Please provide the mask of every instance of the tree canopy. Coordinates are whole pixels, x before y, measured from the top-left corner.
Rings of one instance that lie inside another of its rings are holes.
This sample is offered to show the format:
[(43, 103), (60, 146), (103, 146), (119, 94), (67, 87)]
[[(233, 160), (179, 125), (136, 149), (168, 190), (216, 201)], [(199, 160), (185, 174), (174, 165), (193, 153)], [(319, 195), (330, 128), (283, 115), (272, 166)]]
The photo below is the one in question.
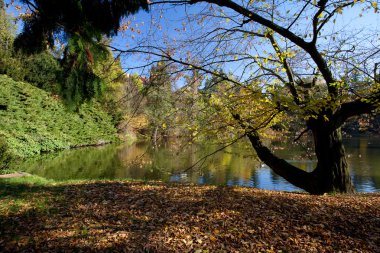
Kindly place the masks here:
[(137, 12), (140, 9), (148, 10), (148, 4), (146, 0), (130, 0), (126, 1), (120, 0), (107, 1), (99, 0), (35, 0), (31, 1), (27, 0), (20, 0), (29, 7), (31, 13), (25, 17), (24, 21), (23, 31), (17, 38), (15, 42), (16, 47), (29, 51), (38, 51), (45, 50), (47, 45), (54, 47), (54, 38), (68, 39), (74, 36), (80, 36), (86, 40), (91, 40), (95, 38), (99, 38), (103, 35), (110, 36), (116, 35), (120, 24), (121, 18)]

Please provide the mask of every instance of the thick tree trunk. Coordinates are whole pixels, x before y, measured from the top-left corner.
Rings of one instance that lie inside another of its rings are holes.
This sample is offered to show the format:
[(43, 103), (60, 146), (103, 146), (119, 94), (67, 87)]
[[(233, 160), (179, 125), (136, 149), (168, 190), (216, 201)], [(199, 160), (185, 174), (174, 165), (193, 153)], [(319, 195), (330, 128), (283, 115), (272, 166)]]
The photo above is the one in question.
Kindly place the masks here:
[(346, 159), (345, 150), (342, 141), (342, 136), (340, 128), (330, 131), (329, 131), (322, 127), (312, 129), (314, 140), (315, 150), (318, 162), (315, 170), (311, 173), (314, 187), (313, 192), (317, 194), (321, 194), (327, 192), (334, 192), (349, 193), (354, 192), (354, 188), (351, 179)]
[(340, 128), (330, 131), (323, 127), (313, 128), (313, 132), (315, 144), (315, 150), (318, 161), (316, 169), (312, 172), (309, 173), (300, 169), (277, 157), (266, 147), (262, 143), (257, 133), (253, 132), (247, 134), (252, 145), (260, 159), (265, 163), (277, 174), (281, 176), (294, 185), (303, 189), (312, 194), (322, 194), (331, 192), (348, 193), (354, 192), (354, 188), (350, 177), (346, 160), (345, 152), (342, 141), (341, 130)]

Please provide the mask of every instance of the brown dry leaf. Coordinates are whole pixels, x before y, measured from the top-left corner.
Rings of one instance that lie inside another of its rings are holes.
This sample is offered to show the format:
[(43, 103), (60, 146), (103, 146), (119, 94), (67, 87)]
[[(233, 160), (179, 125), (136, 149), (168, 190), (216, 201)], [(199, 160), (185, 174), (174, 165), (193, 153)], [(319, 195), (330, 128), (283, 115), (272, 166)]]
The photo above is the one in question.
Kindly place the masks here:
[[(10, 207), (16, 203), (11, 194), (0, 199), (0, 252), (27, 252), (31, 251), (52, 252), (70, 251), (127, 252), (318, 252), (380, 252), (380, 194), (361, 194), (349, 196), (340, 195), (332, 196), (311, 196), (306, 194), (277, 192), (245, 188), (177, 185), (167, 185), (160, 183), (135, 183), (107, 181), (93, 183), (50, 186), (36, 190), (31, 187), (24, 204), (15, 211)], [(43, 199), (44, 206), (40, 207)]]

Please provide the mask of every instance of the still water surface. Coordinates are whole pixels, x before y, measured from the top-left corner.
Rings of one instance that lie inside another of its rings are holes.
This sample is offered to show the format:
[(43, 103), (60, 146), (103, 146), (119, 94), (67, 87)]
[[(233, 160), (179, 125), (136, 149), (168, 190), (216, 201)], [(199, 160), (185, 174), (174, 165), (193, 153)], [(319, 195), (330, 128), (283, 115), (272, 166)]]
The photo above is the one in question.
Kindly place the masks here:
[[(59, 180), (74, 179), (104, 179), (125, 178), (149, 180), (159, 180), (169, 182), (188, 182), (198, 184), (205, 184), (255, 187), (263, 189), (293, 191), (300, 191), (300, 189), (290, 184), (275, 174), (264, 164), (258, 161), (248, 143), (241, 143), (231, 146), (199, 163), (193, 169), (188, 169), (203, 157), (217, 149), (217, 146), (209, 145), (185, 145), (174, 142), (163, 144), (155, 148), (149, 143), (143, 142), (130, 145), (126, 144), (68, 150), (53, 154), (43, 155), (24, 161), (17, 165), (18, 169), (51, 179)], [(380, 192), (380, 139), (361, 137), (349, 139), (345, 141), (349, 165), (354, 184), (359, 192)], [(272, 147), (278, 155), (305, 170), (310, 171), (315, 167), (315, 161), (306, 147), (287, 145), (279, 142)]]

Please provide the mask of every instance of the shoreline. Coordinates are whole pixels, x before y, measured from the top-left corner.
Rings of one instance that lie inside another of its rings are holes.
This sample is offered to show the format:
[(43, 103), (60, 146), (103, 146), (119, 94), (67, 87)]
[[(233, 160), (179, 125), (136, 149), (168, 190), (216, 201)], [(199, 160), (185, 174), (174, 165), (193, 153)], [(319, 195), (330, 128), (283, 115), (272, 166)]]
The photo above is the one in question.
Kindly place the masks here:
[(32, 176), (31, 174), (24, 172), (15, 172), (11, 173), (5, 174), (0, 174), (0, 179), (6, 179), (15, 178), (28, 176)]

